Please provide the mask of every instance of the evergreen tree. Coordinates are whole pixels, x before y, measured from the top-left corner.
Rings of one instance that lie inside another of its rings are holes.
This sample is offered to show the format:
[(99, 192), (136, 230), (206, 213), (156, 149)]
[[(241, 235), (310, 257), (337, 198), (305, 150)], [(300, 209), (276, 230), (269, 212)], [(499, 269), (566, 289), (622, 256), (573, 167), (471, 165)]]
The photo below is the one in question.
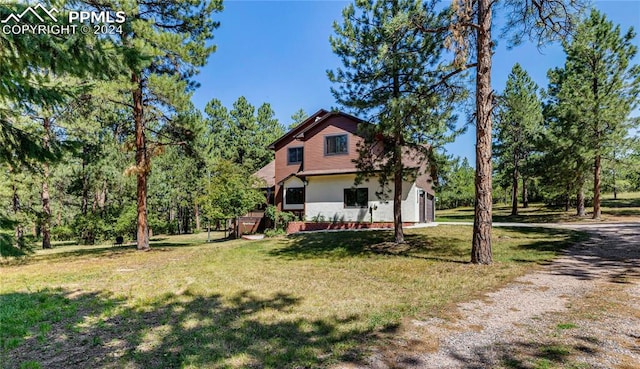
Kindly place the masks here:
[[(18, 35), (10, 33), (0, 34), (0, 104), (0, 165), (7, 162), (14, 170), (26, 164), (32, 169), (39, 166), (42, 170), (40, 223), (43, 234), (43, 248), (50, 247), (49, 225), (51, 216), (51, 209), (48, 183), (51, 162), (63, 154), (62, 148), (53, 136), (51, 125), (55, 111), (61, 110), (82, 92), (82, 88), (69, 88), (68, 80), (76, 82), (76, 86), (87, 87), (85, 83), (78, 83), (78, 80), (107, 78), (117, 72), (117, 65), (111, 64), (113, 53), (110, 39), (97, 39), (95, 35), (78, 33), (64, 37), (53, 35), (26, 32)], [(0, 9), (0, 19), (6, 19), (9, 14), (23, 14), (28, 4), (15, 3), (4, 4)], [(36, 116), (42, 123), (42, 133), (30, 132), (21, 127), (21, 120)], [(61, 8), (57, 25), (67, 22), (65, 10)], [(5, 223), (5, 216), (0, 212), (0, 223)], [(22, 21), (35, 21), (28, 16)]]
[[(492, 264), (491, 233), (492, 211), (492, 118), (494, 96), (491, 85), (493, 47), (492, 30), (493, 11), (499, 2), (491, 0), (453, 0), (450, 24), (438, 27), (427, 25), (419, 27), (422, 32), (429, 34), (447, 34), (446, 44), (456, 54), (452, 64), (460, 69), (475, 67), (476, 72), (475, 87), (476, 164), (474, 225), (471, 258), (473, 264)], [(518, 44), (527, 36), (534, 39), (540, 46), (546, 39), (563, 38), (573, 29), (576, 11), (584, 6), (585, 0), (505, 0), (502, 4), (507, 22), (504, 33), (512, 35), (512, 44)], [(467, 62), (474, 57), (475, 61)]]
[[(76, 97), (77, 89), (69, 89), (67, 84), (56, 83), (55, 78), (88, 77), (99, 79), (108, 78), (118, 72), (117, 64), (111, 64), (114, 53), (109, 39), (97, 39), (91, 34), (78, 33), (64, 37), (46, 34), (35, 34), (27, 32), (22, 34), (0, 33), (0, 107), (0, 162), (13, 162), (26, 159), (47, 160), (52, 159), (56, 147), (52, 146), (47, 150), (42, 148), (42, 141), (40, 137), (31, 135), (17, 127), (17, 120), (27, 108), (34, 104), (41, 106), (59, 106)], [(11, 14), (22, 14), (29, 4), (14, 2), (0, 6), (0, 19), (5, 19)], [(58, 18), (61, 23), (66, 22), (67, 18), (63, 11)]]
[(633, 121), (626, 118), (637, 105), (640, 88), (640, 66), (632, 64), (632, 60), (637, 53), (637, 47), (632, 43), (635, 36), (633, 29), (629, 29), (626, 33), (622, 34), (619, 26), (615, 26), (596, 10), (592, 10), (589, 16), (580, 24), (572, 42), (563, 44), (567, 55), (564, 71), (566, 77), (560, 92), (560, 98), (568, 101), (562, 107), (569, 109), (579, 133), (586, 146), (585, 159), (593, 167), (593, 219), (599, 219), (601, 215), (601, 186), (602, 160), (610, 156), (617, 146), (619, 146), (627, 135)]
[(456, 96), (453, 92), (461, 92), (454, 87), (441, 83), (447, 71), (439, 67), (444, 41), (438, 37), (424, 36), (415, 31), (415, 23), (437, 27), (442, 24), (447, 13), (435, 13), (435, 3), (409, 0), (380, 0), (376, 1), (357, 1), (344, 9), (342, 23), (334, 23), (334, 35), (330, 39), (334, 52), (341, 58), (343, 68), (328, 72), (329, 79), (338, 86), (331, 89), (338, 102), (374, 124), (370, 126), (360, 125), (364, 142), (360, 145), (357, 166), (360, 171), (356, 183), (367, 177), (377, 176), (383, 192), (377, 195), (384, 198), (390, 192), (393, 198), (394, 210), (394, 238), (397, 243), (404, 242), (401, 213), (402, 186), (403, 180), (409, 174), (402, 157), (412, 156), (417, 162), (424, 163), (446, 142), (451, 140), (452, 118), (449, 104)]
[(537, 94), (538, 87), (525, 71), (519, 64), (515, 64), (508, 78), (504, 92), (499, 100), (499, 111), (496, 123), (496, 136), (494, 149), (497, 165), (497, 171), (505, 175), (510, 172), (512, 192), (512, 206), (511, 215), (518, 215), (518, 181), (522, 178), (523, 207), (526, 207), (527, 195), (526, 185), (527, 181), (527, 174), (531, 172), (528, 167), (528, 161), (536, 147), (537, 136), (542, 127), (542, 105)]
[[(212, 20), (212, 14), (222, 9), (221, 0), (189, 0), (173, 1), (163, 0), (139, 1), (124, 3), (106, 0), (97, 2), (87, 1), (87, 5), (103, 10), (124, 11), (127, 17), (123, 27), (124, 31), (116, 42), (122, 54), (121, 60), (129, 71), (112, 85), (104, 99), (129, 108), (134, 127), (135, 164), (126, 172), (137, 177), (137, 249), (149, 250), (149, 227), (147, 215), (147, 195), (152, 156), (162, 151), (162, 147), (168, 144), (182, 143), (190, 140), (193, 132), (191, 113), (190, 93), (196, 86), (191, 80), (215, 48), (206, 44), (213, 36), (213, 31), (219, 24)], [(130, 100), (124, 100), (127, 93)]]
[(466, 158), (461, 159), (458, 157), (449, 161), (445, 169), (441, 170), (438, 184), (436, 190), (438, 194), (438, 208), (443, 209), (454, 208), (462, 206), (472, 206), (474, 199), (474, 175), (475, 171)]
[(302, 108), (298, 110), (291, 116), (291, 122), (288, 127), (287, 130), (291, 130), (296, 127), (303, 122), (308, 118), (308, 115)]
[(256, 112), (255, 107), (247, 101), (245, 97), (240, 97), (233, 103), (233, 109), (227, 110), (218, 99), (211, 100), (205, 108), (207, 129), (205, 135), (210, 147), (210, 155), (214, 158), (219, 158), (230, 161), (245, 168), (249, 173), (253, 173), (273, 160), (274, 153), (266, 147), (284, 133), (282, 127), (274, 116), (274, 112), (268, 103), (263, 103)]

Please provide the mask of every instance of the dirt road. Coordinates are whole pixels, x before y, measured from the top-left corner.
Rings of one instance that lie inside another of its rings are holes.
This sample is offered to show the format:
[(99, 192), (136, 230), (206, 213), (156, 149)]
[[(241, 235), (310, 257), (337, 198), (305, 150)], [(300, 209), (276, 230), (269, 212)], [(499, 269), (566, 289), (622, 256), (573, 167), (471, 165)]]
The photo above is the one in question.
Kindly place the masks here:
[(453, 315), (460, 318), (452, 320), (431, 319), (426, 321), (413, 321), (392, 344), (376, 350), (362, 367), (379, 369), (400, 368), (640, 368), (640, 223), (571, 225), (562, 227), (583, 230), (590, 234), (590, 239), (567, 250), (566, 254), (538, 272), (524, 276), (501, 290), (488, 294), (486, 298), (459, 305)]

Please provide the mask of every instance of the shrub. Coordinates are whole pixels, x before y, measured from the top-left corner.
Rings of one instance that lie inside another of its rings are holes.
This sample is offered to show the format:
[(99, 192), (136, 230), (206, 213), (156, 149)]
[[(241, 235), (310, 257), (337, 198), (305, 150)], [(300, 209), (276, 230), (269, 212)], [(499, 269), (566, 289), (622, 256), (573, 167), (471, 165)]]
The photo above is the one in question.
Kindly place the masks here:
[(88, 245), (93, 244), (98, 240), (102, 239), (108, 231), (104, 220), (95, 214), (88, 214), (85, 216), (81, 215), (77, 216), (72, 227), (75, 238), (76, 237), (84, 244)]
[(265, 215), (271, 222), (273, 226), (273, 229), (284, 231), (286, 230), (288, 223), (297, 219), (296, 215), (290, 212), (285, 212), (279, 211), (274, 205), (269, 205), (265, 210)]
[(74, 235), (74, 234), (73, 230), (69, 227), (68, 226), (60, 225), (61, 226), (56, 226), (52, 228), (51, 232), (51, 236), (53, 240), (60, 241), (69, 241), (73, 239)]

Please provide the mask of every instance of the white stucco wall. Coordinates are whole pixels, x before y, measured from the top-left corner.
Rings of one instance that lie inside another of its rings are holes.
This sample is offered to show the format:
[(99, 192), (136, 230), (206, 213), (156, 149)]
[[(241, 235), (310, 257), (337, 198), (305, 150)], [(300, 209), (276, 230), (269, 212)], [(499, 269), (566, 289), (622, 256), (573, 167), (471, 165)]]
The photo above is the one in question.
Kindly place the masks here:
[[(344, 189), (353, 187), (355, 175), (345, 175), (317, 176), (307, 177), (305, 217), (307, 221), (322, 215), (326, 221), (370, 221), (369, 206), (378, 207), (373, 212), (373, 221), (393, 221), (393, 202), (391, 198), (386, 202), (377, 198), (376, 192), (379, 188), (377, 178), (372, 178), (356, 187), (361, 188), (368, 188), (368, 206), (364, 208), (344, 208)], [(406, 182), (403, 185), (402, 217), (404, 222), (419, 222), (418, 189), (414, 183)]]

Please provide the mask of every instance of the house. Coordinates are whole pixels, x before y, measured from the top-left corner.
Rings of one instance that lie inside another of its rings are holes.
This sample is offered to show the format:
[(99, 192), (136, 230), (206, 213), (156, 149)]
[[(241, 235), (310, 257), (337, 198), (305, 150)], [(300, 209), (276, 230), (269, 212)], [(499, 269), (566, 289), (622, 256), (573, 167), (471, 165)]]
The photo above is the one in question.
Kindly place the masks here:
[[(344, 112), (320, 110), (272, 143), (269, 148), (275, 151), (275, 159), (255, 174), (264, 179), (268, 186), (269, 194), (273, 194), (273, 202), (279, 210), (294, 212), (301, 220), (312, 221), (349, 222), (393, 222), (393, 202), (391, 198), (387, 200), (377, 198), (376, 193), (380, 191), (378, 180), (374, 177), (354, 187), (354, 180), (358, 171), (353, 160), (358, 157), (357, 145), (363, 139), (358, 134), (358, 124), (369, 124)], [(414, 181), (404, 181), (402, 197), (402, 219), (404, 223), (421, 223), (434, 221), (434, 193), (429, 175), (415, 164), (414, 168), (419, 174)], [(408, 157), (405, 164), (409, 167), (411, 161)]]

